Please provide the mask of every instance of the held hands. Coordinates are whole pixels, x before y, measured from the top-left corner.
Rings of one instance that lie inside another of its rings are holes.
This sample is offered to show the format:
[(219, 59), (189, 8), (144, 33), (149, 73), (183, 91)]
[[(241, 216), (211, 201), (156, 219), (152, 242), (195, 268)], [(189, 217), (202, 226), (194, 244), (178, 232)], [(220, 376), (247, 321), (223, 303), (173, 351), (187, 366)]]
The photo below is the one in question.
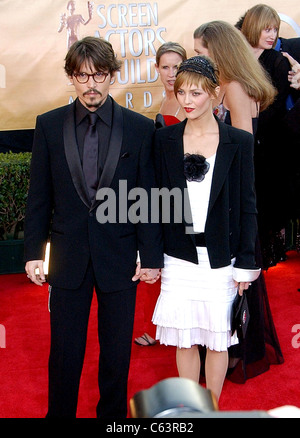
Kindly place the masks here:
[(159, 279), (161, 274), (159, 269), (141, 268), (140, 263), (139, 261), (137, 264), (135, 275), (132, 277), (132, 281), (138, 281), (136, 280), (144, 281), (149, 284), (153, 284)]
[(45, 281), (46, 281), (44, 271), (43, 264), (43, 260), (34, 260), (32, 261), (28, 261), (25, 266), (25, 270), (27, 274), (27, 277), (34, 283), (40, 286), (42, 286)]

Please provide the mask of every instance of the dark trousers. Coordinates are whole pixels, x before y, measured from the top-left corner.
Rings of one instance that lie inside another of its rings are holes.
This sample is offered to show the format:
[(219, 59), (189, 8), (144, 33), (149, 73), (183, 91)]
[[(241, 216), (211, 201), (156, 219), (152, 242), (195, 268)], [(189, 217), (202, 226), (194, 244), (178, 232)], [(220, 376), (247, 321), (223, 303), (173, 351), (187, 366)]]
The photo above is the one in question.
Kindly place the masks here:
[(51, 287), (50, 304), (51, 344), (49, 362), (49, 403), (47, 417), (76, 417), (77, 404), (79, 387), (85, 352), (88, 322), (94, 287), (97, 295), (98, 305), (98, 333), (100, 348), (98, 381), (100, 394), (100, 400), (97, 406), (97, 417), (110, 418), (126, 418), (127, 412), (127, 385), (130, 361), (136, 293), (136, 283), (131, 289), (110, 293), (101, 291), (94, 278), (92, 266), (89, 267), (84, 280), (80, 288), (76, 290), (68, 290), (55, 287)]

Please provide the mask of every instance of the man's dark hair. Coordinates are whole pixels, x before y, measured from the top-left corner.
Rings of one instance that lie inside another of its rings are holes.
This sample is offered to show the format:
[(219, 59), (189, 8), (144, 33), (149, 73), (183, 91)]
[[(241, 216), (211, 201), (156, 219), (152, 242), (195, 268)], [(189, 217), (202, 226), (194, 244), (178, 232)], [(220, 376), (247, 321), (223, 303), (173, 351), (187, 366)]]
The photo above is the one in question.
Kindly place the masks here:
[(243, 29), (242, 28), (243, 23), (247, 12), (245, 12), (243, 16), (242, 15), (236, 23), (235, 22), (235, 27), (239, 30)]
[(65, 59), (65, 71), (69, 77), (75, 73), (79, 72), (81, 66), (85, 61), (89, 66), (93, 66), (98, 71), (109, 71), (110, 74), (120, 70), (122, 63), (121, 61), (117, 60), (115, 53), (111, 44), (102, 38), (92, 37), (86, 37), (81, 40), (75, 42), (70, 48)]

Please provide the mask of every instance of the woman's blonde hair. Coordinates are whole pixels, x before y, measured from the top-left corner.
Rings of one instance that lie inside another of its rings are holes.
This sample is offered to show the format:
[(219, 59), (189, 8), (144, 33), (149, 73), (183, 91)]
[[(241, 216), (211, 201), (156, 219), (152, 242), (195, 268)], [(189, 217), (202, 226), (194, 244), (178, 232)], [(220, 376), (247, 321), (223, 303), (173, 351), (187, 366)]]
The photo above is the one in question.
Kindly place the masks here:
[(159, 65), (160, 59), (163, 54), (172, 52), (177, 54), (181, 57), (183, 61), (187, 59), (187, 55), (186, 51), (179, 43), (173, 42), (170, 41), (163, 44), (158, 48), (156, 55), (156, 63), (158, 67)]
[(194, 39), (202, 39), (202, 45), (206, 48), (218, 67), (221, 81), (229, 82), (234, 81), (239, 82), (246, 93), (257, 102), (260, 102), (260, 109), (264, 110), (273, 102), (277, 92), (267, 74), (255, 57), (252, 49), (246, 39), (241, 32), (232, 25), (223, 21), (213, 21), (203, 24), (194, 31)]
[(263, 30), (271, 27), (275, 27), (278, 29), (277, 36), (276, 40), (274, 42), (273, 47), (275, 47), (278, 39), (279, 34), (280, 22), (280, 18), (276, 10), (269, 6), (264, 4), (258, 4), (247, 11), (244, 17), (241, 29), (242, 32), (251, 46), (253, 47), (257, 47), (259, 42), (260, 37)]

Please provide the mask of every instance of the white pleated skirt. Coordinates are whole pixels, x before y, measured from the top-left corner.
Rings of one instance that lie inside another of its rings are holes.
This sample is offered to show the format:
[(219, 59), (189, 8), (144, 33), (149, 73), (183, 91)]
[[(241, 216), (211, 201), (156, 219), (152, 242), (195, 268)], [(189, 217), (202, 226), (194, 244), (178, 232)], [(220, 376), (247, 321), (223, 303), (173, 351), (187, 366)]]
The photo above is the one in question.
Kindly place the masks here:
[(199, 265), (192, 263), (165, 254), (164, 266), (161, 279), (161, 291), (155, 307), (152, 322), (157, 326), (156, 337), (162, 344), (176, 346), (180, 348), (189, 348), (193, 345), (201, 345), (216, 351), (226, 351), (230, 346), (239, 343), (236, 333), (232, 336), (230, 325), (232, 304), (237, 292), (232, 276), (233, 263), (228, 266), (211, 270), (206, 247), (197, 247)]

